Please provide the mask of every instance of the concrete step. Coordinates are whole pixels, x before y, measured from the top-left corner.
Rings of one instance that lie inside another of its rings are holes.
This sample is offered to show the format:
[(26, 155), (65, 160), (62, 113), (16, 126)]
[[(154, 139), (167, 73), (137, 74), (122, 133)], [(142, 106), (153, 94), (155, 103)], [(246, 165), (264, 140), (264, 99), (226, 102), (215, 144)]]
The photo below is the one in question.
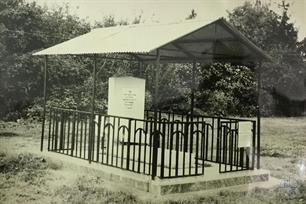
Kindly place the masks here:
[[(248, 184), (269, 181), (270, 177), (269, 171), (260, 169), (261, 170), (252, 170), (224, 173), (219, 174), (218, 168), (218, 164), (207, 162), (212, 166), (205, 168), (204, 175), (198, 176), (180, 177), (178, 178), (162, 179), (157, 178), (153, 181), (149, 175), (140, 174), (133, 172), (92, 162), (91, 164), (86, 160), (76, 158), (62, 154), (51, 152), (43, 152), (42, 154), (48, 159), (56, 160), (68, 168), (82, 169), (85, 174), (89, 173), (100, 177), (104, 179), (129, 188), (135, 189), (139, 191), (148, 192), (156, 196), (166, 195), (170, 194), (205, 191)], [(262, 185), (266, 187), (266, 183)]]

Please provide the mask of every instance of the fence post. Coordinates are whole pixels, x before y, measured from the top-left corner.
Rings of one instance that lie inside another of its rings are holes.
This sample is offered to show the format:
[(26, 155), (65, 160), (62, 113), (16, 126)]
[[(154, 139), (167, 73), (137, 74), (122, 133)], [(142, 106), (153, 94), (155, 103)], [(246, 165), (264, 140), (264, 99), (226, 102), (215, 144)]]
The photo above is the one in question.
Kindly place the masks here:
[(52, 115), (52, 111), (50, 107), (49, 120), (49, 126), (48, 141), (48, 151), (50, 151), (50, 145), (51, 133), (51, 129)]
[(262, 62), (260, 62), (258, 66), (257, 73), (257, 93), (258, 91), (257, 100), (257, 169), (260, 169), (260, 145), (261, 127), (261, 90), (262, 86), (261, 81), (261, 74)]
[(216, 160), (218, 162), (222, 161), (220, 159), (220, 151), (221, 153), (220, 149), (221, 151), (220, 147), (221, 149), (220, 136), (221, 127), (220, 122), (220, 117), (218, 117), (217, 122), (217, 146), (216, 151), (217, 149), (216, 156), (217, 157)]
[(41, 144), (40, 151), (43, 151), (44, 134), (45, 124), (46, 108), (46, 104), (47, 90), (47, 55), (45, 55), (44, 62), (44, 78), (43, 95), (43, 116), (42, 123), (41, 140)]
[[(131, 139), (131, 120), (133, 119), (129, 119), (128, 126), (128, 134), (127, 149), (127, 154), (126, 165), (126, 169), (129, 170), (130, 156), (130, 147), (131, 143), (130, 145)], [(135, 133), (134, 136), (135, 138)]]
[(70, 154), (71, 152), (71, 156), (73, 156), (75, 144), (75, 135), (76, 127), (75, 129), (76, 117), (76, 112), (73, 112), (73, 122), (72, 126), (73, 124), (72, 129), (72, 139), (71, 150)]
[(96, 75), (97, 57), (98, 56), (94, 55), (94, 59), (93, 74), (92, 72), (93, 78), (92, 96), (91, 101), (91, 108), (90, 123), (89, 134), (88, 151), (88, 157), (89, 163), (91, 163), (92, 157), (92, 150), (93, 144), (92, 144), (95, 132), (94, 127), (95, 129), (94, 120), (95, 100), (96, 82)]
[(158, 108), (158, 103), (159, 93), (158, 95), (159, 88), (159, 84), (160, 66), (160, 53), (159, 48), (157, 51), (155, 67), (155, 88), (153, 100), (154, 100), (154, 122), (153, 141), (153, 149), (152, 168), (152, 179), (153, 181), (157, 173), (157, 166), (158, 150), (159, 138), (159, 134), (157, 130), (158, 128), (157, 122), (158, 118), (158, 112), (157, 114)]
[(65, 121), (64, 117), (65, 113), (62, 109), (61, 111), (61, 115), (60, 113), (61, 117), (60, 122), (60, 138), (59, 149), (62, 150), (64, 149), (63, 145), (64, 137), (64, 125)]
[(251, 123), (253, 124), (252, 131), (252, 169), (256, 168), (255, 167), (255, 150), (256, 144), (255, 146), (256, 140), (256, 122), (254, 121)]
[(163, 178), (164, 176), (164, 167), (165, 159), (164, 161), (165, 153), (165, 140), (166, 132), (165, 134), (166, 130), (166, 123), (164, 122), (162, 122), (162, 138), (161, 153), (161, 162), (160, 177)]

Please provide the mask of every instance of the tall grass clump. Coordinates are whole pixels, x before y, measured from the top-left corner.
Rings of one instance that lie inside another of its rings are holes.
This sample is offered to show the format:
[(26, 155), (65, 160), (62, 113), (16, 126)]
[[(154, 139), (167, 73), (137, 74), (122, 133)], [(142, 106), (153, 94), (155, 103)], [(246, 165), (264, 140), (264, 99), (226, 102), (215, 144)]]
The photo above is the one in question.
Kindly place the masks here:
[(121, 191), (116, 191), (107, 189), (104, 182), (101, 178), (92, 176), (82, 176), (72, 185), (67, 186), (67, 185), (63, 186), (57, 190), (56, 194), (60, 196), (62, 200), (66, 203), (82, 204), (83, 203), (127, 203), (131, 204), (135, 203), (139, 203), (135, 196)]
[(8, 180), (11, 178), (15, 178), (17, 180), (29, 183), (41, 183), (40, 177), (41, 179), (45, 174), (45, 170), (47, 169), (47, 165), (46, 161), (42, 157), (38, 157), (32, 154), (28, 153), (21, 153), (17, 155), (9, 154), (3, 152), (1, 153), (0, 154), (0, 174)]

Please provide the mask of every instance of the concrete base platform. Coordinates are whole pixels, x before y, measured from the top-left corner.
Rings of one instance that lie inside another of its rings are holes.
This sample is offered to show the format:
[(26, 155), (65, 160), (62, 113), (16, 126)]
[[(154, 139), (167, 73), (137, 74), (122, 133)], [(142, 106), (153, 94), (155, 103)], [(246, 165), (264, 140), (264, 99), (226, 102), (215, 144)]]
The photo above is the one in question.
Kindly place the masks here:
[(82, 169), (82, 172), (93, 174), (99, 177), (125, 187), (131, 188), (150, 193), (157, 196), (162, 195), (210, 190), (234, 186), (248, 184), (255, 182), (264, 182), (269, 180), (270, 174), (268, 170), (253, 170), (224, 173), (219, 174), (218, 168), (218, 164), (210, 163), (211, 167), (204, 168), (205, 174), (200, 176), (186, 177), (166, 179), (158, 179), (152, 180), (150, 176), (137, 173), (103, 165), (98, 163), (89, 163), (88, 161), (53, 152), (43, 152), (42, 155), (49, 159), (58, 161), (63, 163), (63, 165), (73, 169)]
[(154, 186), (154, 193), (157, 194), (163, 195), (175, 193), (183, 193), (197, 191), (209, 190), (222, 188), (226, 187), (233, 186), (248, 184), (255, 182), (261, 182), (269, 180), (269, 171), (265, 170), (255, 170), (251, 171), (244, 171), (218, 174), (218, 176), (212, 176), (208, 174), (204, 174), (204, 176), (198, 176), (186, 178), (181, 178), (155, 181), (151, 184)]

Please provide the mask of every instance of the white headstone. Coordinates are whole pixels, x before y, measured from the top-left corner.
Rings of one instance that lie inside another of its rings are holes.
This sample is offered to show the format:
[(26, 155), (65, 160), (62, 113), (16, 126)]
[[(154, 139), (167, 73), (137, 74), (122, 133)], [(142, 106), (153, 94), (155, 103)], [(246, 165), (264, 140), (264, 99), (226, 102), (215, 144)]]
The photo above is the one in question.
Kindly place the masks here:
[[(109, 79), (108, 102), (108, 115), (115, 116), (130, 118), (138, 119), (143, 120), (144, 118), (145, 94), (145, 80), (140, 78), (132, 77), (111, 77)], [(130, 132), (132, 133), (139, 128), (143, 128), (143, 122), (139, 121), (132, 120), (130, 124)], [(120, 118), (120, 126), (124, 126), (129, 127), (129, 120)], [(120, 134), (120, 141), (124, 140), (126, 142), (128, 139), (128, 134)], [(118, 118), (117, 118), (113, 128), (118, 131), (119, 127)], [(130, 141), (137, 141), (140, 139), (136, 136), (134, 139), (134, 134), (131, 134)], [(106, 122), (114, 123), (111, 120)]]
[(108, 102), (108, 115), (111, 115), (125, 117), (140, 119), (144, 119), (145, 92), (145, 80), (140, 78), (132, 77), (111, 77), (109, 79)]

